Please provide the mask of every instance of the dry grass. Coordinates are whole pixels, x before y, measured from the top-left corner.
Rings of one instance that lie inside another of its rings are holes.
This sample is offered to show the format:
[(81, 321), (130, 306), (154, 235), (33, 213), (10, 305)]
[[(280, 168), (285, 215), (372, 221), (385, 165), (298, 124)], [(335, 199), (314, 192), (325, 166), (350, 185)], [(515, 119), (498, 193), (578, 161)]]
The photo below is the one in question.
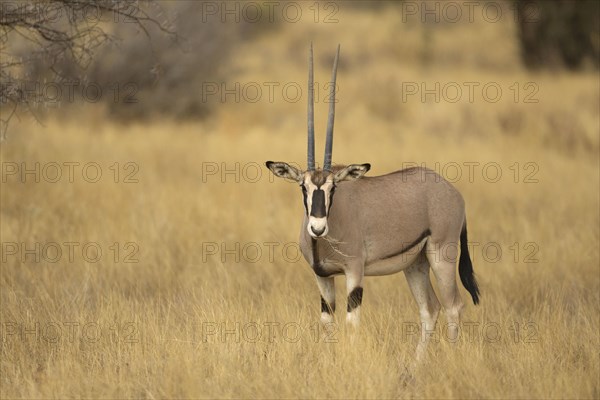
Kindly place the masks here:
[[(3, 398), (93, 397), (346, 398), (424, 397), (429, 398), (599, 398), (600, 328), (598, 117), (598, 77), (591, 75), (530, 75), (516, 67), (515, 49), (507, 45), (487, 51), (485, 43), (471, 43), (475, 58), (455, 45), (457, 62), (422, 70), (410, 55), (398, 70), (402, 52), (415, 53), (419, 43), (393, 42), (385, 32), (398, 22), (393, 12), (375, 27), (369, 17), (347, 9), (337, 26), (289, 25), (275, 38), (263, 37), (239, 50), (239, 82), (305, 81), (304, 53), (307, 36), (318, 43), (317, 79), (328, 76), (328, 51), (339, 40), (343, 45), (334, 161), (373, 163), (373, 175), (396, 169), (405, 162), (461, 164), (463, 176), (455, 183), (466, 199), (471, 241), (481, 243), (472, 254), (483, 295), (481, 307), (467, 306), (462, 320), (477, 324), (454, 347), (442, 339), (431, 346), (427, 361), (409, 373), (417, 337), (410, 332), (419, 314), (402, 275), (366, 279), (362, 326), (354, 336), (341, 323), (329, 337), (318, 325), (319, 297), (312, 273), (304, 261), (290, 262), (281, 254), (284, 243), (296, 242), (301, 220), (301, 195), (295, 186), (271, 179), (263, 168), (258, 182), (235, 181), (235, 176), (202, 175), (209, 162), (232, 169), (237, 162), (253, 178), (253, 165), (274, 158), (304, 164), (304, 102), (226, 102), (216, 117), (204, 124), (164, 122), (123, 126), (107, 122), (90, 108), (64, 119), (49, 120), (45, 127), (25, 122), (14, 126), (8, 141), (1, 143), (3, 169), (12, 163), (97, 162), (104, 173), (98, 183), (84, 182), (77, 167), (73, 184), (65, 177), (58, 183), (22, 181), (11, 174), (1, 183), (1, 235), (2, 239), (0, 393)], [(505, 91), (514, 82), (535, 82), (539, 87), (538, 104), (515, 103), (505, 96), (497, 103), (399, 101), (401, 82), (496, 81)], [(10, 254), (9, 243), (31, 245), (64, 242), (95, 243), (104, 251), (99, 262), (87, 262), (77, 246), (72, 262), (64, 252), (59, 262)], [(237, 263), (234, 254), (206, 254), (211, 243), (249, 249)], [(504, 175), (494, 184), (481, 175), (481, 165), (498, 162)], [(504, 253), (496, 263), (481, 251), (485, 243), (497, 243)], [(498, 25), (495, 31), (481, 30), (481, 37), (501, 43), (508, 27)], [(138, 165), (137, 183), (123, 183), (126, 162)], [(124, 263), (128, 241), (137, 244), (136, 263)], [(524, 183), (527, 163), (537, 166), (536, 182)], [(338, 278), (339, 321), (343, 321), (343, 278)], [(464, 162), (481, 162), (470, 182)], [(258, 262), (251, 262), (253, 242), (263, 251)], [(324, 106), (321, 101), (316, 126), (324, 127)], [(109, 166), (120, 162), (119, 184)], [(517, 161), (521, 172), (515, 184), (512, 166)], [(373, 28), (369, 37), (360, 34), (360, 26)], [(115, 263), (112, 245), (116, 242), (121, 250)], [(275, 242), (273, 260), (268, 259), (269, 242)], [(263, 337), (252, 341), (258, 325)], [(406, 25), (406, 35), (419, 36)], [(216, 335), (202, 335), (215, 327)], [(457, 38), (465, 33), (455, 26)]]

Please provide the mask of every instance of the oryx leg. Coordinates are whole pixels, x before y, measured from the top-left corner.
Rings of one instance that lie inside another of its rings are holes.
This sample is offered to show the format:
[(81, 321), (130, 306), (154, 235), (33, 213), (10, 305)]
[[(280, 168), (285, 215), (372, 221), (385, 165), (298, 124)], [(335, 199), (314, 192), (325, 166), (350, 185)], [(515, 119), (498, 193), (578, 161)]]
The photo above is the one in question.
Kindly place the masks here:
[(362, 284), (363, 274), (362, 266), (346, 272), (347, 303), (347, 313), (346, 322), (355, 327), (358, 326), (360, 318), (360, 310), (362, 302), (363, 290)]
[(463, 307), (463, 302), (460, 295), (456, 281), (457, 257), (458, 250), (457, 245), (458, 241), (451, 243), (433, 243), (428, 241), (426, 248), (427, 258), (436, 278), (441, 303), (444, 308), (448, 324), (447, 329), (442, 329), (442, 335), (447, 334), (447, 339), (453, 343), (457, 340), (460, 320), (460, 314)]
[(421, 324), (421, 338), (417, 346), (416, 355), (417, 360), (422, 359), (427, 347), (430, 337), (433, 335), (440, 308), (440, 304), (436, 296), (430, 281), (429, 273), (430, 267), (426, 258), (424, 255), (420, 255), (413, 265), (404, 271), (407, 282), (419, 308)]
[(317, 283), (321, 296), (321, 322), (325, 324), (333, 322), (333, 319), (335, 311), (335, 288), (334, 277), (324, 277), (316, 276)]

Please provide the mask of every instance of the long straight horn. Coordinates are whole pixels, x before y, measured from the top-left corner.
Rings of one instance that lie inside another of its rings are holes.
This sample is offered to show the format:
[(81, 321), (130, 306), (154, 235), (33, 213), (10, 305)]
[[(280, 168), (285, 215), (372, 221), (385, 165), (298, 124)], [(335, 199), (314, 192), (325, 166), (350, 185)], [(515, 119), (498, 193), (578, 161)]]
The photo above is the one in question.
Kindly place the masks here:
[(309, 66), (308, 89), (308, 143), (307, 156), (308, 170), (313, 171), (315, 168), (315, 156), (314, 123), (314, 90), (313, 67), (313, 47), (311, 41), (309, 56)]
[(338, 44), (337, 50), (333, 66), (330, 93), (330, 104), (328, 118), (326, 140), (325, 154), (324, 159), (324, 165), (323, 169), (327, 171), (331, 171), (332, 152), (333, 138), (334, 120), (335, 114), (335, 102), (336, 82), (337, 68), (339, 56), (340, 49), (340, 45)]

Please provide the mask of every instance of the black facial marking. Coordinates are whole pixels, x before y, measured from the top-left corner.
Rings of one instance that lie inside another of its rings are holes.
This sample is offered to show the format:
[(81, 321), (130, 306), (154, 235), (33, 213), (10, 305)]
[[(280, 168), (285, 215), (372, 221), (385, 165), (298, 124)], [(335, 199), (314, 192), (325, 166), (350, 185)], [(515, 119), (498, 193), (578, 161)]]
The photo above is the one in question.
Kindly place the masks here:
[(362, 301), (363, 292), (363, 288), (361, 287), (355, 287), (351, 292), (348, 297), (347, 313), (348, 312), (350, 312), (361, 305)]
[(329, 314), (333, 314), (335, 311), (335, 302), (328, 304), (322, 296), (321, 297), (321, 312), (324, 312)]
[(325, 192), (321, 189), (317, 189), (313, 191), (312, 201), (312, 205), (310, 215), (317, 218), (321, 218), (326, 216), (325, 203)]
[(307, 196), (307, 190), (305, 186), (303, 185), (301, 185), (301, 187), (303, 195), (303, 201), (306, 213), (308, 213)]
[(391, 258), (397, 256), (401, 255), (405, 253), (417, 245), (425, 238), (431, 234), (431, 231), (427, 228), (418, 238), (409, 244), (401, 250), (398, 252), (382, 258), (383, 259)]
[(329, 198), (329, 204), (328, 211), (330, 210), (333, 203), (333, 197), (335, 190), (336, 187), (334, 186), (332, 186), (330, 191)]

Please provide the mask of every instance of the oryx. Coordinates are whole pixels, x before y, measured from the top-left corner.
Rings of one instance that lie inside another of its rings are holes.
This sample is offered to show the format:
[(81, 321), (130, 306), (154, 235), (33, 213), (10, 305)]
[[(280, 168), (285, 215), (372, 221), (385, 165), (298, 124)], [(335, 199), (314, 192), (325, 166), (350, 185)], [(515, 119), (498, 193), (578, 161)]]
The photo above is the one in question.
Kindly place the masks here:
[(467, 247), (467, 230), (464, 201), (461, 195), (450, 183), (434, 172), (425, 168), (410, 168), (375, 177), (362, 177), (370, 168), (370, 164), (354, 164), (346, 166), (331, 166), (335, 107), (335, 89), (339, 49), (338, 45), (333, 67), (323, 170), (315, 167), (314, 147), (313, 53), (311, 44), (309, 57), (308, 100), (308, 169), (302, 171), (284, 162), (266, 161), (266, 165), (276, 176), (293, 180), (299, 184), (303, 194), (305, 211), (300, 238), (300, 247), (303, 255), (314, 271), (321, 296), (321, 320), (325, 323), (332, 322), (335, 309), (334, 275), (346, 275), (347, 300), (347, 321), (357, 326), (363, 293), (362, 282), (364, 276), (385, 275), (403, 271), (419, 308), (422, 327), (422, 337), (416, 352), (420, 356), (425, 347), (429, 333), (434, 330), (440, 306), (429, 277), (430, 266), (436, 278), (441, 302), (447, 315), (449, 336), (453, 339), (458, 335), (459, 315), (463, 305), (458, 289), (455, 275), (459, 238), (460, 243), (459, 273), (463, 285), (470, 293), (475, 304), (479, 302), (479, 293)]

